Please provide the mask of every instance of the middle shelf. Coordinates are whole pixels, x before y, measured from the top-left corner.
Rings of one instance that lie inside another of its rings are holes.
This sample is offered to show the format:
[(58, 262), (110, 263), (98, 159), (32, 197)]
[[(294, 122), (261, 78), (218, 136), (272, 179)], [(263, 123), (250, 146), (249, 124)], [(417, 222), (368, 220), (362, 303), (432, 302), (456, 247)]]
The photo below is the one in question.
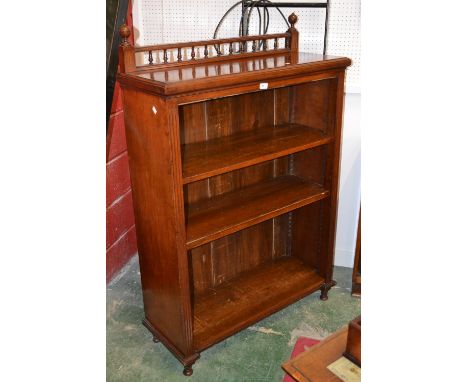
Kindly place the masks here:
[(287, 123), (244, 131), (232, 135), (200, 142), (186, 144), (182, 145), (183, 173), (183, 183), (185, 184), (256, 164), (300, 151), (326, 144), (332, 141), (333, 137), (320, 130), (298, 124)]
[(325, 189), (319, 184), (305, 180), (293, 175), (287, 175), (278, 177), (238, 190), (230, 192), (208, 199), (187, 206), (187, 224), (186, 228), (187, 240), (186, 245), (188, 250), (248, 227), (325, 198), (329, 195), (329, 191)]

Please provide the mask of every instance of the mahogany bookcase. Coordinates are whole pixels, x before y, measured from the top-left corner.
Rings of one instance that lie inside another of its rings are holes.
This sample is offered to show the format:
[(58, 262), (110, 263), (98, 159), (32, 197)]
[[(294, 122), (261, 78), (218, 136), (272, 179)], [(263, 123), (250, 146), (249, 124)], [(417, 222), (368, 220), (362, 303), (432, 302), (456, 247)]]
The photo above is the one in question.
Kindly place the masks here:
[[(332, 280), (345, 70), (351, 63), (350, 59), (298, 52), (297, 16), (293, 14), (288, 18), (291, 26), (286, 33), (140, 47), (128, 44), (129, 28), (121, 26), (120, 67), (118, 79), (123, 90), (124, 113), (134, 205), (145, 315), (143, 323), (151, 332), (155, 341), (160, 341), (184, 364), (184, 375), (191, 375), (193, 365), (203, 350), (315, 291), (321, 290), (321, 299), (326, 301), (328, 290), (336, 283)], [(137, 66), (138, 55), (143, 56), (143, 62)]]

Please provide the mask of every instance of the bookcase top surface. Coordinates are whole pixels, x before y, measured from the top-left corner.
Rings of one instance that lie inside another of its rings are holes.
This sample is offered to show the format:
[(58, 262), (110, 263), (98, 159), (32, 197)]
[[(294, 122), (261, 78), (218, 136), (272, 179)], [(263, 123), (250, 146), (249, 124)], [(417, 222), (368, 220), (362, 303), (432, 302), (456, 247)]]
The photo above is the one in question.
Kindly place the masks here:
[(295, 58), (291, 60), (292, 55), (288, 54), (243, 58), (236, 60), (207, 62), (179, 67), (155, 67), (118, 76), (119, 80), (124, 86), (137, 87), (142, 87), (162, 95), (174, 95), (199, 90), (204, 90), (237, 84), (248, 83), (294, 75), (307, 74), (329, 70), (345, 68), (351, 64), (350, 58), (310, 53), (299, 52)]

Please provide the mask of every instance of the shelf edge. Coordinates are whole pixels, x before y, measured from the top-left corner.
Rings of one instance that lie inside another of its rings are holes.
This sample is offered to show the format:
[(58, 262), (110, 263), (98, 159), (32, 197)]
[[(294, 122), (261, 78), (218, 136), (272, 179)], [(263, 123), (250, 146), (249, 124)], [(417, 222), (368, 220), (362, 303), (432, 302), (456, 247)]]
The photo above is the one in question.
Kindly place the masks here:
[(187, 251), (218, 239), (263, 222), (305, 206), (329, 197), (329, 191), (325, 189), (320, 193), (316, 194), (285, 207), (254, 217), (250, 220), (246, 220), (238, 224), (230, 226), (206, 236), (194, 239), (186, 242), (186, 247)]

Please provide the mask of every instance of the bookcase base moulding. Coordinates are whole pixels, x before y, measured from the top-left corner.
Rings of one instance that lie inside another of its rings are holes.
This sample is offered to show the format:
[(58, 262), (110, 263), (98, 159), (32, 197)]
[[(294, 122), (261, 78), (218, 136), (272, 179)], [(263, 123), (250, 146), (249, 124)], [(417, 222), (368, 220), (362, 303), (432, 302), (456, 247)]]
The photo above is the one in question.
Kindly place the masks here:
[(145, 316), (143, 323), (151, 332), (155, 341), (160, 341), (184, 364), (184, 375), (192, 375), (192, 366), (202, 351), (252, 324), (318, 290), (322, 300), (326, 300), (328, 291), (333, 285), (333, 267), (345, 70), (351, 63), (350, 59), (298, 52), (297, 16), (289, 16), (291, 26), (286, 33), (140, 47), (135, 47), (126, 42), (131, 30), (125, 26), (121, 27), (120, 68), (118, 79), (123, 91), (124, 114), (135, 215)]

